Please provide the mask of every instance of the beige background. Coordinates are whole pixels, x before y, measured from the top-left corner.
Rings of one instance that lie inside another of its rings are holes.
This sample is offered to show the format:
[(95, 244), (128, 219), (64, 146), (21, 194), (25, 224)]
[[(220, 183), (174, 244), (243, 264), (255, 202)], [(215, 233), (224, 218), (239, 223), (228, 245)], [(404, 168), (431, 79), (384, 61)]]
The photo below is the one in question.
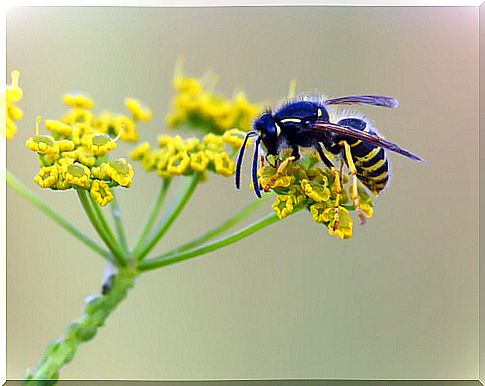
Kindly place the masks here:
[[(68, 378), (145, 378), (166, 379), (195, 378), (476, 378), (478, 374), (478, 8), (404, 8), (288, 7), (284, 8), (10, 8), (7, 16), (7, 68), (20, 70), (25, 116), (18, 135), (8, 146), (8, 167), (51, 205), (92, 234), (73, 192), (43, 192), (31, 182), (37, 168), (35, 157), (24, 148), (25, 139), (34, 132), (35, 115), (52, 118), (62, 113), (61, 95), (76, 88), (91, 93), (99, 107), (121, 111), (123, 96), (139, 97), (153, 107), (156, 118), (143, 129), (144, 138), (153, 138), (164, 128), (163, 121), (171, 95), (170, 81), (176, 56), (184, 54), (188, 73), (199, 75), (209, 68), (220, 74), (220, 90), (230, 95), (234, 88), (243, 88), (253, 100), (275, 101), (286, 94), (289, 79), (297, 79), (299, 91), (319, 91), (335, 96), (359, 93), (380, 93), (397, 97), (402, 105), (394, 111), (363, 106), (386, 137), (425, 157), (429, 162), (420, 165), (393, 154), (393, 185), (378, 199), (375, 218), (365, 227), (357, 226), (351, 242), (331, 238), (303, 212), (241, 242), (194, 260), (145, 275), (93, 342), (85, 345), (63, 375)], [(21, 377), (26, 367), (35, 365), (44, 346), (81, 314), (83, 297), (98, 291), (103, 265), (102, 260), (9, 190), (8, 195), (8, 378)], [(254, 198), (249, 188), (236, 193), (231, 180), (215, 177), (201, 187), (158, 250), (168, 249), (218, 223)], [(131, 236), (137, 237), (160, 180), (137, 169), (134, 189), (122, 192), (121, 203)]]

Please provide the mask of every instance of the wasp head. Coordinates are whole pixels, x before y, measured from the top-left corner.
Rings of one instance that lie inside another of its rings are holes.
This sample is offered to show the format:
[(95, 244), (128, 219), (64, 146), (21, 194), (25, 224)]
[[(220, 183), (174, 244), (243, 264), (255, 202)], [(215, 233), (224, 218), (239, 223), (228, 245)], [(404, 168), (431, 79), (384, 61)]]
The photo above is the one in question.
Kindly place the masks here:
[(268, 155), (278, 155), (279, 140), (278, 139), (279, 135), (279, 131), (276, 123), (273, 117), (270, 113), (264, 113), (254, 122), (253, 127), (254, 131), (257, 132), (260, 139), (266, 149)]
[(255, 193), (258, 197), (261, 197), (257, 174), (259, 147), (260, 143), (262, 143), (266, 149), (268, 155), (278, 155), (279, 142), (278, 139), (280, 131), (271, 113), (267, 112), (262, 114), (259, 118), (254, 121), (253, 126), (253, 130), (247, 133), (238, 154), (235, 173), (235, 180), (236, 188), (240, 188), (240, 182), (241, 168), (244, 152), (248, 139), (253, 136), (257, 138), (254, 144), (254, 149), (252, 167), (252, 180)]

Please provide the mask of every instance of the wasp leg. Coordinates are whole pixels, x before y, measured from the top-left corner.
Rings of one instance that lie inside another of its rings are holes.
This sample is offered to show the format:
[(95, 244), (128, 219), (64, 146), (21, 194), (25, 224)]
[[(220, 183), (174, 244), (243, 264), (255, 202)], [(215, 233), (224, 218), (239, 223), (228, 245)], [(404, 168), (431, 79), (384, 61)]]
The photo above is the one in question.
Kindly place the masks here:
[(334, 165), (328, 158), (323, 151), (322, 146), (319, 142), (315, 147), (321, 159), (324, 163), (330, 170), (334, 176), (334, 189), (336, 196), (334, 207), (334, 219), (333, 228), (334, 232), (338, 227), (339, 223), (339, 207), (340, 199), (343, 187), (341, 182), (342, 180), (341, 175)]
[(292, 149), (292, 157), (293, 157), (295, 161), (299, 160), (301, 156), (299, 151), (299, 147), (297, 146), (293, 146)]
[(283, 161), (279, 166), (275, 175), (275, 178), (279, 177), (283, 174), (287, 167), (289, 163), (297, 159), (292, 155)]
[(268, 184), (263, 187), (264, 191), (268, 192), (275, 183), (278, 178), (283, 175), (286, 169), (290, 162), (294, 161), (294, 157), (290, 156), (278, 166), (278, 168), (276, 172), (271, 179)]
[(357, 172), (351, 153), (351, 149), (349, 144), (345, 141), (341, 141), (340, 144), (344, 147), (345, 155), (350, 172), (352, 176), (352, 180), (351, 199), (353, 200), (355, 208), (356, 208), (356, 212), (360, 220), (361, 224), (365, 224), (366, 220), (365, 216), (360, 208), (359, 199), (358, 197)]

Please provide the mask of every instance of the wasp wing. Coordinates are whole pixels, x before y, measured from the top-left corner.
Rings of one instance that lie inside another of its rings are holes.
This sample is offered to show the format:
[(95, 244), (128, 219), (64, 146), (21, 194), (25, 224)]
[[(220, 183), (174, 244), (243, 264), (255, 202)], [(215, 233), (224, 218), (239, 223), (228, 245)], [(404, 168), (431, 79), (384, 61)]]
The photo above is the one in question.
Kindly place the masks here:
[(379, 136), (347, 127), (328, 122), (320, 122), (316, 121), (313, 126), (313, 129), (320, 132), (325, 131), (334, 133), (346, 137), (358, 140), (373, 145), (395, 152), (417, 161), (421, 162), (425, 161), (424, 159), (395, 144), (380, 137)]
[(347, 105), (354, 104), (367, 104), (384, 107), (393, 108), (397, 108), (399, 104), (398, 100), (394, 98), (385, 96), (371, 95), (351, 95), (353, 96), (348, 96), (330, 99), (326, 100), (325, 103), (326, 105), (333, 104), (343, 104)]

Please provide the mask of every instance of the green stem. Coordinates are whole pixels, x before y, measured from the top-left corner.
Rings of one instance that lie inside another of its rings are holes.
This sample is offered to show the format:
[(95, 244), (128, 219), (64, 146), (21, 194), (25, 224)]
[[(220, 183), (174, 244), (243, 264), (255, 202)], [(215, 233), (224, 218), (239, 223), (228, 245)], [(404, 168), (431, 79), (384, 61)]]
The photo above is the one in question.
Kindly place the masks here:
[(279, 220), (278, 216), (274, 213), (270, 213), (244, 228), (218, 240), (184, 252), (179, 253), (175, 252), (175, 253), (170, 252), (160, 256), (141, 262), (138, 267), (142, 271), (146, 271), (173, 264), (179, 262), (213, 251), (231, 244), (251, 235), (263, 228)]
[(98, 219), (95, 214), (90, 204), (89, 200), (85, 191), (81, 189), (76, 189), (78, 196), (85, 211), (92, 225), (103, 240), (106, 245), (112, 253), (115, 259), (118, 266), (124, 266), (125, 262), (123, 257), (116, 244), (112, 241), (107, 233), (105, 228), (100, 224)]
[(165, 200), (169, 186), (170, 188), (171, 179), (164, 179), (160, 186), (160, 190), (154, 205), (144, 226), (134, 250), (137, 251), (141, 250), (141, 249), (149, 235), (156, 221)]
[(160, 240), (176, 219), (192, 195), (196, 187), (200, 180), (201, 175), (197, 173), (190, 179), (188, 184), (184, 186), (181, 193), (178, 195), (178, 199), (173, 205), (167, 214), (160, 220), (151, 237), (139, 250), (135, 250), (134, 255), (136, 260), (141, 261)]
[(121, 246), (123, 253), (127, 256), (129, 250), (123, 225), (121, 212), (118, 203), (116, 196), (113, 191), (113, 199), (111, 203), (111, 211), (116, 230), (118, 237), (118, 241)]
[(72, 224), (61, 216), (54, 210), (44, 203), (36, 194), (32, 192), (19, 180), (9, 171), (7, 169), (6, 178), (7, 183), (20, 195), (32, 204), (75, 237), (110, 262), (112, 257), (110, 253)]
[(25, 385), (38, 385), (55, 384), (61, 369), (72, 360), (81, 344), (90, 340), (95, 336), (99, 328), (102, 327), (108, 316), (115, 310), (118, 305), (127, 295), (129, 289), (133, 287), (137, 274), (134, 270), (124, 268), (110, 278), (109, 283), (110, 287), (105, 291), (106, 293), (92, 297), (86, 304), (84, 313), (80, 319), (69, 326), (64, 336), (50, 343), (44, 352), (40, 361), (34, 370), (26, 376)]
[(99, 223), (112, 243), (116, 245), (116, 239), (112, 231), (110, 226), (107, 221), (106, 218), (101, 210), (100, 206), (96, 203), (90, 194), (87, 194), (87, 196), (91, 202), (91, 206), (93, 207), (95, 214), (96, 217)]
[(258, 208), (265, 200), (270, 195), (265, 195), (262, 199), (258, 199), (253, 201), (239, 212), (223, 223), (217, 227), (209, 231), (203, 235), (186, 243), (171, 251), (170, 253), (177, 253), (191, 249), (209, 241), (221, 234), (235, 225), (239, 223), (246, 218)]

